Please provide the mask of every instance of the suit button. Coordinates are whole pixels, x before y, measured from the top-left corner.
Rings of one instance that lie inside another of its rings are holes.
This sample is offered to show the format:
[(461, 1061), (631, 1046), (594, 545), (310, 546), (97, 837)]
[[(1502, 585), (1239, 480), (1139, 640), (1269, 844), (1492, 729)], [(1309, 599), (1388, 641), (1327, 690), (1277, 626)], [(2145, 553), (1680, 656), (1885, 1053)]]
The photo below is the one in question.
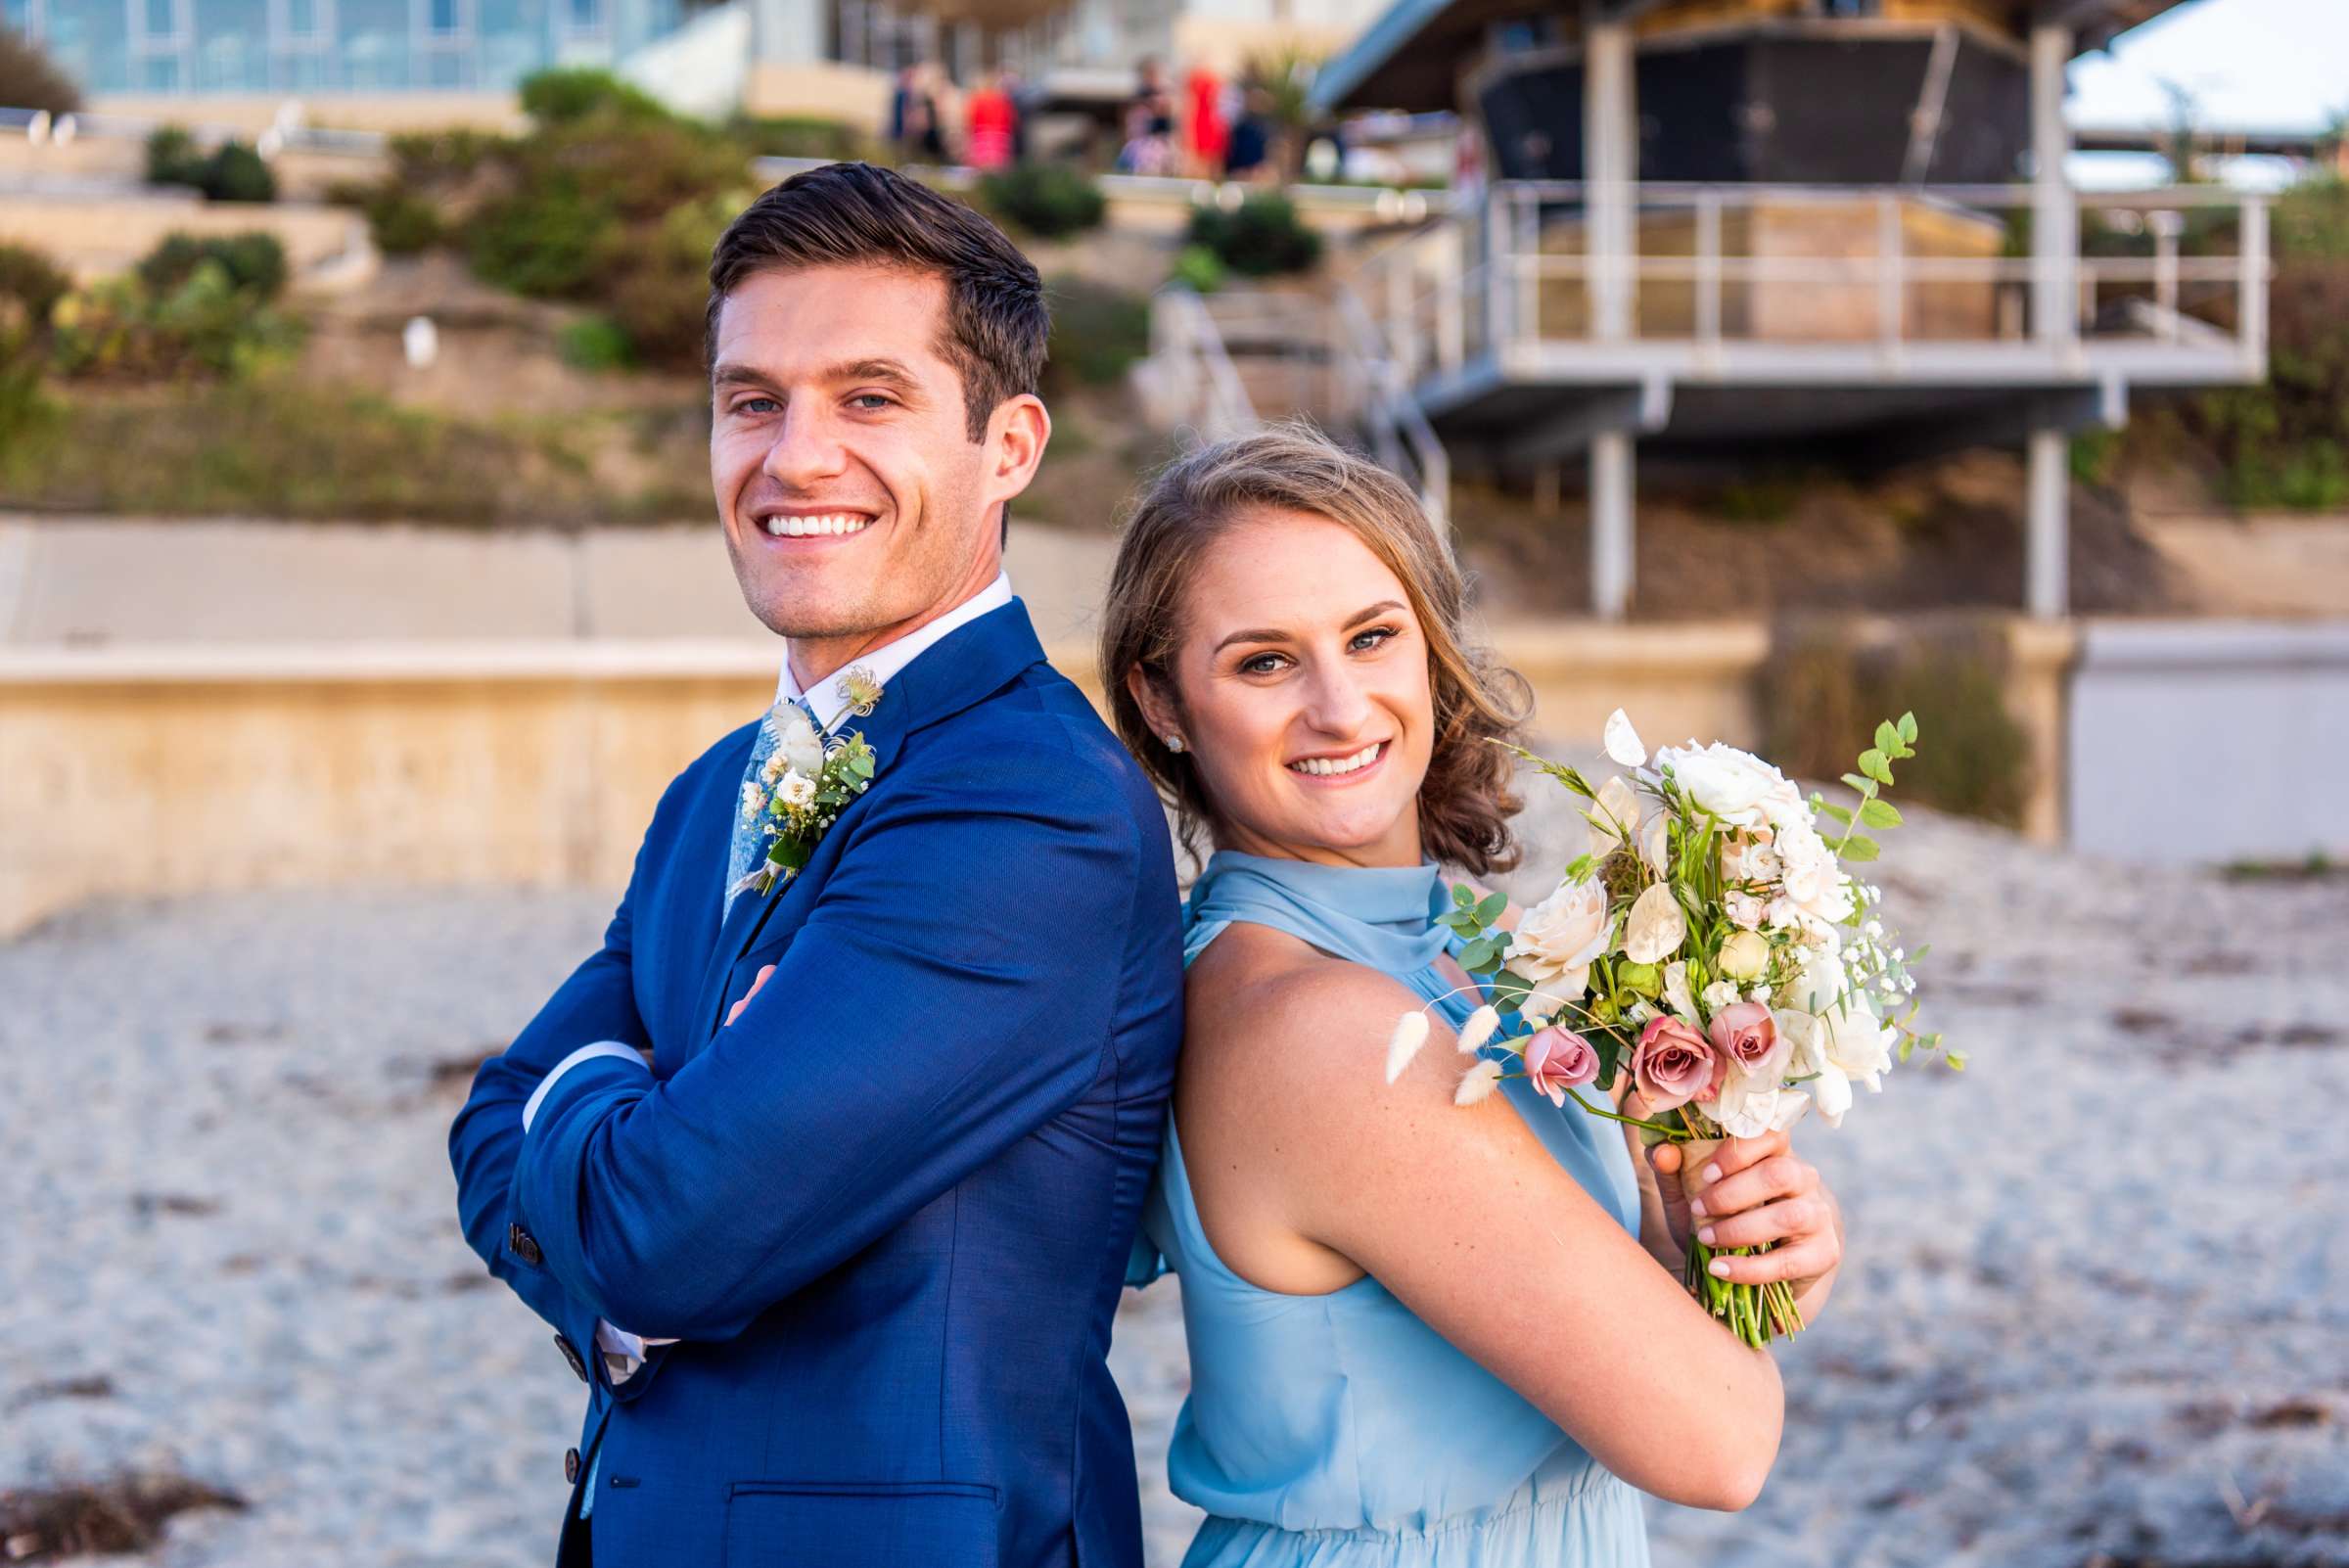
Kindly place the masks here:
[(576, 1484), (580, 1467), (580, 1453), (574, 1448), (567, 1451), (564, 1461), (564, 1472), (567, 1483)]
[(581, 1354), (566, 1335), (558, 1332), (553, 1338), (572, 1371), (583, 1382), (589, 1381), (589, 1374)]
[(508, 1242), (510, 1249), (527, 1264), (534, 1268), (543, 1264), (543, 1255), (539, 1246), (532, 1237), (518, 1224), (510, 1224)]

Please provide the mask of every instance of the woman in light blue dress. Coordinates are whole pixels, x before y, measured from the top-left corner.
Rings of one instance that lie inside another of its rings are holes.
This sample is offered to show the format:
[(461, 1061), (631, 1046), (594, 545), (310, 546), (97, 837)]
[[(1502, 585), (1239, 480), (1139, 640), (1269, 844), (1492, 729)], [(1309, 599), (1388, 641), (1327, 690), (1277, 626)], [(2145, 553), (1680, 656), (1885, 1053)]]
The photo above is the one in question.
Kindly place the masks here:
[[(1435, 920), (1451, 899), (1439, 863), (1480, 874), (1508, 864), (1509, 759), (1492, 743), (1514, 726), (1506, 681), (1464, 647), (1461, 578), (1410, 493), (1386, 473), (1305, 433), (1279, 431), (1198, 451), (1155, 480), (1127, 531), (1104, 619), (1104, 672), (1122, 732), (1213, 853), (1187, 902), (1186, 1045), (1137, 1259), (1137, 1281), (1161, 1261), (1180, 1275), (1193, 1383), (1169, 1452), (1172, 1490), (1209, 1514), (1184, 1568), (1641, 1568), (1647, 1557), (1639, 1491), (1696, 1506), (1742, 1508), (1758, 1492), (1774, 1456), (1783, 1401), (1774, 1365), (1713, 1320), (1679, 1282), (1689, 1222), (1725, 1246), (1777, 1242), (1731, 1277), (1788, 1279), (1815, 1319), (1841, 1255), (1834, 1201), (1779, 1135), (1724, 1145), (1683, 1196), (1674, 1150), (1636, 1161), (1622, 1128), (1511, 1081), (1482, 1105), (1451, 1104), (1464, 1062), (1451, 1043), (1475, 1002)], [(1442, 1026), (1393, 1086), (1385, 1082), (1386, 1043), (1398, 1014), (1422, 1003)]]

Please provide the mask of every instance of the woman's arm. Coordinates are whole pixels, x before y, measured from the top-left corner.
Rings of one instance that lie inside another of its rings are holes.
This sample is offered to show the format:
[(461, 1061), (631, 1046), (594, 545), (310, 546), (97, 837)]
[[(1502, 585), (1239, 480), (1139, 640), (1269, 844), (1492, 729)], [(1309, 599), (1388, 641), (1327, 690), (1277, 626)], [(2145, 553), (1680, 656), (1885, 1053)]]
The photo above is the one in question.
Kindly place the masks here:
[(1291, 1235), (1372, 1273), (1424, 1320), (1547, 1414), (1618, 1476), (1662, 1499), (1714, 1509), (1741, 1509), (1757, 1496), (1777, 1451), (1783, 1392), (1772, 1359), (1742, 1345), (1555, 1163), (1513, 1109), (1497, 1097), (1465, 1110), (1451, 1103), (1464, 1062), (1441, 1027), (1396, 1084), (1383, 1082), (1384, 1045), (1395, 1019), (1417, 999), (1387, 978), (1349, 964), (1319, 963), (1221, 1005), (1211, 1046), (1185, 1062), (1184, 1126), (1215, 1117), (1220, 1149), (1246, 1152), (1245, 1167), (1224, 1166), (1258, 1215), (1270, 1207)]

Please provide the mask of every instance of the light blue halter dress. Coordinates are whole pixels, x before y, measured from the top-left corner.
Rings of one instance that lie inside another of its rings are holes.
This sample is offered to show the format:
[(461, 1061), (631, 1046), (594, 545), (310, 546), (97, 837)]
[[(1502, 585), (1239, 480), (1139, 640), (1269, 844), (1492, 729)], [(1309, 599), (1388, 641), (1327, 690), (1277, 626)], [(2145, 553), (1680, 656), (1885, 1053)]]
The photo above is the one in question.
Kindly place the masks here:
[[(1180, 1278), (1193, 1388), (1178, 1415), (1168, 1459), (1173, 1493), (1209, 1513), (1182, 1568), (1644, 1568), (1649, 1559), (1640, 1498), (1530, 1404), (1437, 1333), (1369, 1275), (1328, 1295), (1291, 1296), (1253, 1286), (1226, 1268), (1205, 1238), (1171, 1116), (1161, 1164), (1144, 1209), (1145, 1236)], [(1186, 963), (1234, 921), (1267, 926), (1385, 973), (1431, 1000), (1451, 988), (1432, 966), (1453, 939), (1433, 921), (1450, 903), (1437, 868), (1335, 868), (1224, 852), (1211, 859), (1186, 904)], [(1631, 1231), (1638, 1224), (1638, 1188), (1620, 1128), (1567, 1105), (1562, 1111), (1513, 1079), (1501, 1090), (1568, 1172)], [(1470, 995), (1439, 1002), (1440, 1014), (1456, 1030), (1476, 1000)]]

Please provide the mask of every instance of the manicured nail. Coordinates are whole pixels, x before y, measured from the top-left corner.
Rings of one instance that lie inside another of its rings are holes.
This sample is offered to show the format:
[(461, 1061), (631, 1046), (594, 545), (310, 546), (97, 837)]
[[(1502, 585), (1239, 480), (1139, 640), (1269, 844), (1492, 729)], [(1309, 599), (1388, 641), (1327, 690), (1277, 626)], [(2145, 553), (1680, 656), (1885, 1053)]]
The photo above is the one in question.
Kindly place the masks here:
[(1702, 1171), (1701, 1178), (1703, 1182), (1709, 1184), (1719, 1180), (1721, 1176), (1718, 1165), (1709, 1163)]
[(1716, 1232), (1713, 1227), (1707, 1226), (1700, 1229), (1698, 1233), (1698, 1240), (1703, 1244), (1709, 1246), (1715, 1244)]
[(1729, 1265), (1727, 1259), (1716, 1258), (1709, 1266), (1709, 1271), (1714, 1275), (1720, 1277), (1727, 1277), (1729, 1272)]
[(1707, 1212), (1702, 1199), (1698, 1198), (1690, 1201), (1690, 1214), (1697, 1216), (1704, 1216)]

